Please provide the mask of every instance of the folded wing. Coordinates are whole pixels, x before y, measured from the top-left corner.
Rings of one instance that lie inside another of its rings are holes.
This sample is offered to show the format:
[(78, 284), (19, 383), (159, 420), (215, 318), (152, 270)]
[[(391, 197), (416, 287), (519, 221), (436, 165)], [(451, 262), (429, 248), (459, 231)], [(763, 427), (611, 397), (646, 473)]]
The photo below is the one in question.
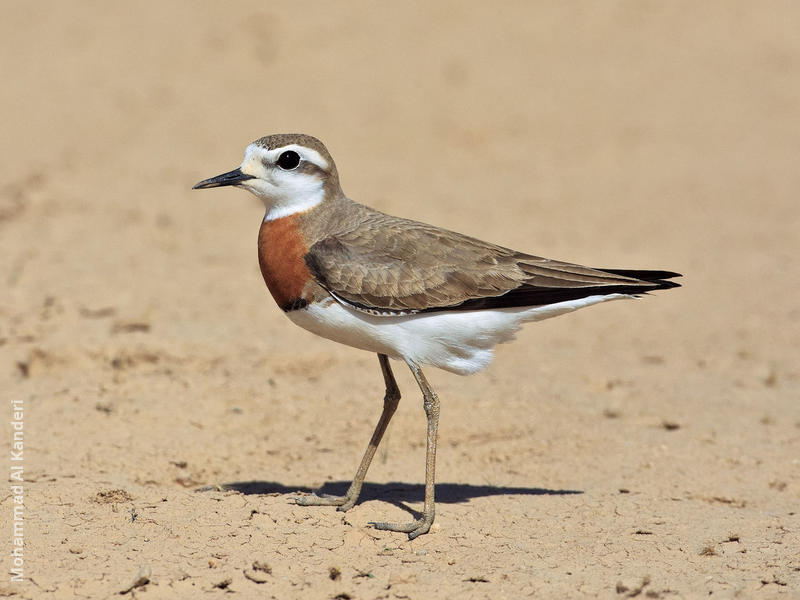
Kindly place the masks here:
[(324, 239), (312, 245), (306, 257), (306, 263), (318, 283), (340, 301), (370, 313), (397, 314), (451, 310), (473, 310), (544, 305), (596, 295), (617, 294), (635, 295), (680, 285), (667, 280), (680, 275), (667, 271), (597, 269), (528, 255), (457, 233), (375, 212), (357, 227)]

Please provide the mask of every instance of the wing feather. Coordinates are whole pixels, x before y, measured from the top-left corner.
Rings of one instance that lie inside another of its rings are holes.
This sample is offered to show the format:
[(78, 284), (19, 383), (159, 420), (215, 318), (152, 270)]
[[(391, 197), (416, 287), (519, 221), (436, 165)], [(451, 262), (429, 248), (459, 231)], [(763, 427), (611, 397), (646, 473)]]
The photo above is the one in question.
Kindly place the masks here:
[(356, 226), (314, 243), (306, 256), (306, 262), (317, 283), (339, 299), (357, 308), (389, 314), (444, 310), (470, 310), (517, 306), (535, 306), (600, 294), (638, 294), (679, 285), (666, 280), (679, 274), (663, 271), (602, 270), (528, 255), (467, 236), (428, 225), (375, 212), (370, 214)]

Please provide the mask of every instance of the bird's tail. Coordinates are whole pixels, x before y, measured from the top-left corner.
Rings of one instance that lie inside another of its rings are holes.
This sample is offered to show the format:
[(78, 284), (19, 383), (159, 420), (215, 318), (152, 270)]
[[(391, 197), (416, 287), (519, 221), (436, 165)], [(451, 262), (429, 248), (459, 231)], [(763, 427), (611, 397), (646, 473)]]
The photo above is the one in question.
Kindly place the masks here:
[(612, 274), (642, 280), (653, 284), (657, 287), (650, 288), (646, 291), (651, 291), (659, 289), (668, 289), (682, 286), (681, 284), (669, 280), (673, 278), (683, 276), (679, 273), (661, 270), (641, 270), (619, 269), (607, 269), (603, 268), (597, 270)]

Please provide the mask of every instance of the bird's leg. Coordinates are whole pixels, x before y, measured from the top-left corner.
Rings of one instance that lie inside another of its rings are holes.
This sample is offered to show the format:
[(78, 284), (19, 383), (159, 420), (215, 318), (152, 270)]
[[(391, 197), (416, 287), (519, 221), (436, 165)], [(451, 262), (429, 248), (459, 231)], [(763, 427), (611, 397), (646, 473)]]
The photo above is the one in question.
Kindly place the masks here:
[(423, 394), (423, 404), (427, 419), (426, 469), (424, 506), (421, 518), (409, 523), (398, 523), (376, 522), (370, 523), (377, 529), (408, 533), (409, 541), (428, 532), (434, 520), (435, 512), (434, 495), (435, 465), (440, 404), (438, 397), (417, 365), (408, 363), (411, 370)]
[(354, 506), (359, 496), (366, 474), (379, 444), (391, 419), (397, 408), (401, 395), (390, 366), (388, 356), (379, 353), (378, 356), (386, 387), (383, 410), (350, 487), (344, 496), (326, 495), (301, 496), (294, 499), (297, 504), (305, 506), (337, 506), (339, 511), (346, 511)]

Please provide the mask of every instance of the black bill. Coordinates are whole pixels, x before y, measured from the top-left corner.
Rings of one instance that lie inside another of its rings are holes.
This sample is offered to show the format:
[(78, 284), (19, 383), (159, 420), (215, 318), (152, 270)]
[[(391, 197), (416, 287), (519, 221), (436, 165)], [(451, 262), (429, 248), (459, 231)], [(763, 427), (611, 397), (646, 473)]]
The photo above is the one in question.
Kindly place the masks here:
[(252, 175), (245, 174), (238, 168), (228, 172), (202, 181), (194, 185), (192, 189), (201, 189), (228, 186), (235, 186), (247, 180), (254, 178)]

